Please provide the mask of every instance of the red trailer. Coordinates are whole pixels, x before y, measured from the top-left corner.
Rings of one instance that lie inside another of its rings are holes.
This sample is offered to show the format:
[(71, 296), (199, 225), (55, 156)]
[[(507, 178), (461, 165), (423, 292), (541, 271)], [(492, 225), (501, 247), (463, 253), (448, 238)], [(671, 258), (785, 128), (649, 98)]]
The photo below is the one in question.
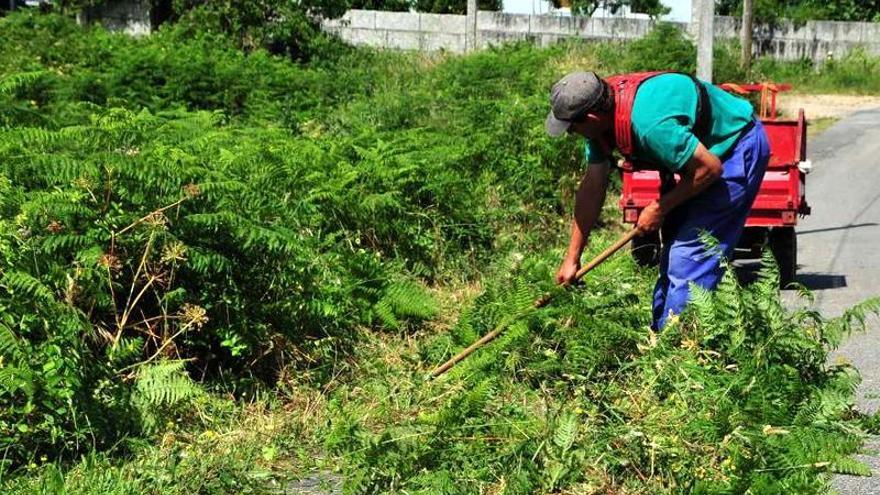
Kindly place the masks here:
[[(805, 175), (810, 171), (810, 163), (806, 157), (806, 123), (802, 108), (795, 120), (776, 119), (776, 92), (789, 89), (789, 86), (764, 83), (751, 85), (722, 84), (721, 88), (738, 93), (761, 92), (761, 101), (759, 115), (769, 138), (771, 155), (767, 170), (754, 204), (747, 218), (746, 227), (737, 249), (737, 258), (760, 257), (764, 246), (769, 246), (779, 266), (781, 282), (784, 286), (794, 280), (797, 264), (797, 242), (795, 228), (799, 217), (811, 213), (805, 197)], [(622, 165), (622, 192), (619, 205), (623, 213), (624, 222), (635, 223), (642, 209), (660, 196), (660, 181), (658, 171), (641, 170), (626, 160)], [(638, 263), (644, 265), (656, 264), (659, 258), (660, 241), (658, 233), (635, 238), (632, 247), (632, 254)]]

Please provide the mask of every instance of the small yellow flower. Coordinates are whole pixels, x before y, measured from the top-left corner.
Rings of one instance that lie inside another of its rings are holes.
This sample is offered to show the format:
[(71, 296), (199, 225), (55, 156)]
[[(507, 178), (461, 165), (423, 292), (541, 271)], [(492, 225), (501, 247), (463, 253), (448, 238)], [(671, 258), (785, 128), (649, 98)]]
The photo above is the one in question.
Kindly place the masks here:
[(184, 194), (189, 198), (193, 198), (198, 196), (201, 194), (201, 190), (198, 184), (187, 184), (183, 189)]
[(774, 427), (770, 425), (765, 425), (762, 430), (763, 434), (768, 436), (773, 435), (784, 435), (789, 433), (789, 431), (781, 428)]
[(147, 216), (143, 221), (147, 224), (156, 227), (162, 227), (167, 225), (167, 217), (161, 212), (153, 212)]
[(117, 271), (122, 268), (122, 264), (119, 258), (113, 254), (105, 253), (99, 258), (98, 263), (101, 266), (111, 271)]
[(161, 259), (163, 263), (177, 262), (186, 261), (186, 246), (181, 242), (175, 241), (168, 244), (164, 247)]
[(181, 309), (179, 315), (184, 324), (200, 328), (209, 321), (206, 310), (200, 306), (188, 303), (185, 303)]

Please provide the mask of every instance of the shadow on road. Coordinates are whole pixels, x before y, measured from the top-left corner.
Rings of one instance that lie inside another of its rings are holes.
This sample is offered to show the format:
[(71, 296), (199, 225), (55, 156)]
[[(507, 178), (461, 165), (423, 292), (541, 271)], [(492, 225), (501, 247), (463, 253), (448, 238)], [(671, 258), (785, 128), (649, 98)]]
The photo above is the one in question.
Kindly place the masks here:
[[(847, 287), (847, 280), (845, 275), (840, 274), (818, 273), (798, 273), (795, 278), (795, 286), (782, 289), (785, 290), (795, 290), (801, 286), (811, 290), (821, 290), (842, 288)], [(739, 284), (748, 285), (756, 281), (761, 265), (759, 261), (754, 261), (736, 260), (733, 265)]]
[(846, 275), (834, 274), (812, 273), (805, 273), (796, 275), (796, 281), (811, 290), (818, 290), (842, 288), (847, 287)]
[(878, 226), (880, 224), (873, 222), (868, 223), (851, 224), (835, 227), (822, 228), (818, 229), (806, 230), (798, 230), (796, 235), (805, 235), (809, 234), (827, 232), (831, 231), (846, 230), (856, 228)]

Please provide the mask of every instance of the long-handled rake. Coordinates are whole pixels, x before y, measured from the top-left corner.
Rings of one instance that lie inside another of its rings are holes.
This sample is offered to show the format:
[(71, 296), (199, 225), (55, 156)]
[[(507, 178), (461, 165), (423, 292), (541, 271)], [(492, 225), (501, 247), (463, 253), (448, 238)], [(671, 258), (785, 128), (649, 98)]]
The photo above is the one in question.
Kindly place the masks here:
[[(430, 377), (434, 378), (444, 373), (473, 352), (491, 341), (503, 332), (510, 322), (508, 321), (503, 321), (491, 331), (431, 372)], [(573, 281), (578, 281), (587, 273), (599, 265), (638, 235), (641, 231), (637, 228), (634, 228), (625, 234), (612, 245), (598, 255), (576, 273)], [(534, 301), (534, 308), (542, 308), (550, 302), (554, 293), (547, 293)]]

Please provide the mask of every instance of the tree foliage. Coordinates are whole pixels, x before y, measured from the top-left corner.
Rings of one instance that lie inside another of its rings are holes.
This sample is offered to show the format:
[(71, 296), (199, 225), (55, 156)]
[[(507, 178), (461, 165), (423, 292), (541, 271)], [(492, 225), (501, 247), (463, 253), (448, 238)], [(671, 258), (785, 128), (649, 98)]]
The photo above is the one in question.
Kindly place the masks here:
[[(467, 0), (414, 0), (412, 6), (417, 11), (422, 12), (444, 14), (465, 14), (467, 10)], [(478, 10), (499, 11), (503, 8), (503, 0), (478, 0)]]
[[(802, 22), (809, 20), (827, 20), (876, 22), (880, 21), (880, 1), (874, 0), (847, 0), (832, 2), (813, 0), (754, 0), (754, 17), (760, 21), (773, 21), (784, 18)], [(741, 15), (741, 1), (737, 0), (720, 0), (716, 5), (716, 12), (720, 15)]]
[(573, 13), (582, 15), (591, 16), (597, 9), (601, 8), (613, 13), (619, 12), (622, 8), (626, 8), (635, 13), (643, 13), (655, 17), (668, 13), (670, 9), (664, 5), (660, 0), (550, 0), (555, 8), (570, 7)]

